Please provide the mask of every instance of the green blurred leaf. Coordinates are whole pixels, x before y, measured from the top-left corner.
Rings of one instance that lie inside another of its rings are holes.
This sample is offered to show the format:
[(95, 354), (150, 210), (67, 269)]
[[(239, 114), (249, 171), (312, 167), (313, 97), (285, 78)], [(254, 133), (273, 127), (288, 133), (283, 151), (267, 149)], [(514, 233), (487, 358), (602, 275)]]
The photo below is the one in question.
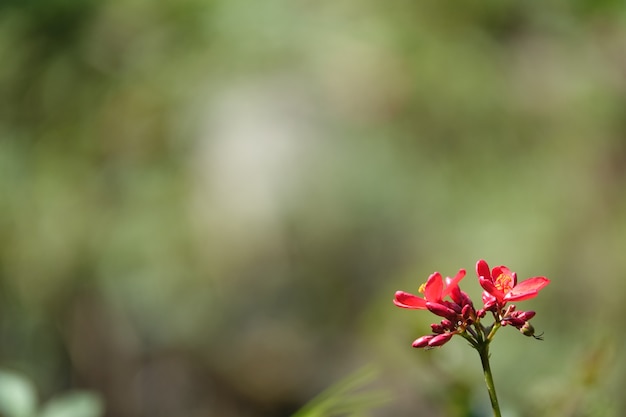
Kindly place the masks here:
[(367, 416), (369, 411), (390, 401), (390, 394), (384, 390), (367, 387), (369, 384), (373, 383), (377, 375), (376, 371), (369, 367), (365, 367), (333, 385), (324, 391), (308, 403), (291, 417), (321, 417), (344, 416)]
[(51, 400), (43, 407), (39, 417), (100, 417), (103, 413), (103, 404), (101, 398), (95, 394), (87, 392), (73, 392)]
[(0, 415), (8, 417), (28, 417), (33, 415), (35, 410), (37, 400), (35, 390), (31, 382), (24, 377), (16, 373), (5, 371), (0, 371)]

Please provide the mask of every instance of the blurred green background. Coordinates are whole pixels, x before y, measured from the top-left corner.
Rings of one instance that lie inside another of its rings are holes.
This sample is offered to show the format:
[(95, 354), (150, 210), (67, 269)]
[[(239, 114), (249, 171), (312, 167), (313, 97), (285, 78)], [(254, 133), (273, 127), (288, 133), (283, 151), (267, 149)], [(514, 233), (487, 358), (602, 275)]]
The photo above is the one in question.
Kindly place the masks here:
[(533, 323), (546, 339), (540, 343), (509, 328), (502, 329), (492, 347), (492, 366), (505, 416), (618, 416), (626, 414), (623, 318), (626, 307), (626, 6), (613, 0), (360, 1), (132, 0), (3, 0), (0, 11), (0, 368), (24, 373), (36, 385), (42, 400), (70, 389), (86, 389), (101, 394), (110, 417), (288, 417), (323, 390), (368, 365), (379, 372), (369, 388), (386, 392), (391, 401), (364, 414), (374, 416), (488, 416), (490, 412), (478, 356), (461, 338), (429, 352), (410, 348), (412, 340), (429, 332), (432, 314), (398, 309), (391, 302), (395, 289), (415, 292), (433, 270), (449, 276), (466, 267), (469, 276), (461, 285), (479, 303), (481, 293), (472, 268), (478, 258), (511, 267), (522, 278), (545, 274), (553, 283), (522, 308), (538, 311)]

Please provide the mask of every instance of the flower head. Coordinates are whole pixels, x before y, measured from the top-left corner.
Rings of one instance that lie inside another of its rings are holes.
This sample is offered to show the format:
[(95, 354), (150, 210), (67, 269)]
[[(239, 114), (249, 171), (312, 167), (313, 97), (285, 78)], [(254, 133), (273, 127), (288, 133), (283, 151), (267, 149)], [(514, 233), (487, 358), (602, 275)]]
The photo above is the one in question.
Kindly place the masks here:
[[(444, 318), (441, 323), (431, 325), (434, 334), (421, 337), (414, 341), (413, 346), (420, 348), (429, 348), (441, 346), (449, 341), (453, 335), (457, 334), (462, 326), (476, 316), (472, 303), (468, 296), (458, 288), (458, 283), (465, 277), (466, 271), (462, 268), (453, 279), (448, 277), (444, 280), (441, 274), (437, 272), (431, 274), (425, 284), (420, 285), (419, 292), (424, 294), (424, 298), (402, 291), (397, 291), (393, 301), (396, 306), (409, 309), (426, 309), (439, 316)], [(444, 300), (449, 296), (451, 300)]]
[(428, 309), (427, 303), (436, 304), (443, 304), (443, 298), (458, 290), (458, 283), (464, 278), (466, 271), (462, 268), (453, 279), (447, 277), (445, 283), (440, 273), (436, 272), (430, 275), (426, 283), (420, 286), (419, 292), (424, 294), (424, 298), (402, 291), (397, 291), (393, 301), (395, 305), (402, 308), (415, 309)]
[[(485, 260), (479, 260), (476, 265), (478, 280), (484, 290), (482, 295), (483, 307), (476, 311), (469, 296), (459, 288), (459, 282), (465, 277), (466, 271), (461, 268), (454, 278), (443, 278), (439, 272), (432, 273), (426, 282), (420, 286), (419, 290), (423, 297), (403, 291), (396, 291), (393, 302), (396, 306), (407, 309), (428, 310), (432, 313), (443, 318), (440, 323), (431, 324), (432, 334), (420, 337), (413, 342), (413, 347), (428, 349), (444, 345), (455, 335), (460, 335), (469, 341), (471, 345), (477, 349), (482, 345), (490, 343), (498, 329), (503, 326), (513, 326), (525, 335), (540, 339), (542, 335), (535, 335), (533, 326), (528, 322), (535, 316), (535, 311), (516, 311), (516, 306), (507, 302), (527, 300), (535, 297), (542, 288), (550, 283), (546, 277), (533, 277), (518, 284), (517, 275), (505, 266), (497, 266), (491, 270)], [(495, 320), (493, 324), (487, 326), (482, 322), (488, 312), (491, 312)]]
[(510, 301), (520, 301), (534, 298), (542, 288), (549, 284), (549, 280), (542, 276), (530, 278), (518, 284), (517, 281), (517, 275), (505, 266), (499, 266), (495, 267), (490, 271), (487, 262), (481, 259), (476, 263), (476, 270), (479, 282), (485, 291), (483, 294), (483, 300), (488, 311), (497, 304), (500, 308)]

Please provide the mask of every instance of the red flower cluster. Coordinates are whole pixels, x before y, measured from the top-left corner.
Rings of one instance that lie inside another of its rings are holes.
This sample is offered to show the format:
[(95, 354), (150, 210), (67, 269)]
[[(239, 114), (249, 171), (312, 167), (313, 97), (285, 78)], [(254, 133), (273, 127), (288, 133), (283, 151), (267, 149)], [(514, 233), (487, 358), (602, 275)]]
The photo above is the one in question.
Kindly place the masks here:
[[(546, 277), (533, 277), (518, 284), (516, 274), (504, 266), (493, 267), (492, 271), (484, 260), (479, 260), (475, 266), (479, 282), (484, 290), (482, 297), (483, 308), (476, 310), (469, 296), (459, 288), (459, 282), (465, 277), (466, 271), (462, 268), (454, 278), (443, 279), (440, 273), (436, 272), (429, 277), (426, 283), (420, 287), (419, 292), (424, 294), (424, 298), (402, 291), (396, 291), (394, 301), (395, 306), (410, 309), (426, 309), (443, 318), (440, 323), (431, 324), (432, 334), (420, 337), (413, 342), (413, 347), (428, 348), (440, 346), (446, 343), (456, 334), (460, 334), (473, 344), (491, 340), (497, 329), (501, 326), (512, 325), (526, 335), (541, 338), (534, 335), (534, 330), (529, 321), (536, 313), (532, 311), (517, 311), (515, 305), (506, 306), (507, 302), (527, 300), (535, 297), (542, 288), (550, 283)], [(496, 321), (488, 328), (480, 324), (480, 321), (489, 311)]]

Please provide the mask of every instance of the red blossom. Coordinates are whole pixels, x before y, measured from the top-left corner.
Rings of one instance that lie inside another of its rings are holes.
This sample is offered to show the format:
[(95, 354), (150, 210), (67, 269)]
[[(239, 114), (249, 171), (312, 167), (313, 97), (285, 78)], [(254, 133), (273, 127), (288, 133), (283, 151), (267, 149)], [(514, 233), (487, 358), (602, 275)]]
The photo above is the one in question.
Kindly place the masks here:
[[(445, 283), (440, 273), (436, 272), (430, 275), (426, 283), (420, 287), (420, 292), (424, 294), (424, 299), (413, 294), (402, 291), (397, 291), (393, 301), (395, 305), (402, 308), (415, 309), (429, 309), (428, 302), (432, 306), (437, 305), (449, 309), (443, 302), (443, 298), (449, 295), (454, 291), (456, 296), (458, 289), (458, 284), (464, 277), (466, 273), (465, 269), (461, 269), (453, 279), (447, 278)], [(437, 309), (438, 307), (433, 307)]]
[(549, 280), (542, 276), (530, 278), (518, 284), (516, 273), (511, 271), (505, 266), (499, 266), (495, 267), (490, 271), (487, 262), (481, 259), (476, 263), (476, 270), (480, 284), (486, 292), (482, 294), (485, 305), (485, 309), (490, 309), (486, 306), (495, 304), (493, 298), (501, 306), (510, 301), (520, 301), (534, 298), (542, 288), (549, 284)]
[[(432, 334), (420, 337), (413, 342), (413, 347), (428, 349), (444, 345), (455, 335), (459, 334), (470, 341), (473, 347), (490, 342), (499, 326), (512, 326), (520, 330), (525, 335), (540, 339), (542, 335), (535, 335), (534, 330), (529, 321), (536, 313), (532, 311), (516, 311), (515, 305), (510, 304), (506, 308), (507, 302), (527, 300), (535, 297), (542, 288), (549, 284), (549, 280), (543, 276), (530, 278), (518, 284), (517, 275), (505, 266), (498, 266), (491, 270), (485, 260), (479, 260), (476, 265), (479, 283), (484, 290), (482, 296), (483, 308), (476, 310), (469, 296), (459, 288), (459, 282), (466, 276), (466, 271), (461, 268), (454, 278), (444, 278), (437, 272), (431, 274), (425, 284), (420, 286), (419, 291), (423, 297), (402, 291), (397, 291), (393, 301), (396, 306), (408, 309), (428, 310), (432, 313), (443, 318), (440, 323), (431, 324)], [(487, 327), (481, 323), (487, 312), (493, 313), (495, 323)]]

